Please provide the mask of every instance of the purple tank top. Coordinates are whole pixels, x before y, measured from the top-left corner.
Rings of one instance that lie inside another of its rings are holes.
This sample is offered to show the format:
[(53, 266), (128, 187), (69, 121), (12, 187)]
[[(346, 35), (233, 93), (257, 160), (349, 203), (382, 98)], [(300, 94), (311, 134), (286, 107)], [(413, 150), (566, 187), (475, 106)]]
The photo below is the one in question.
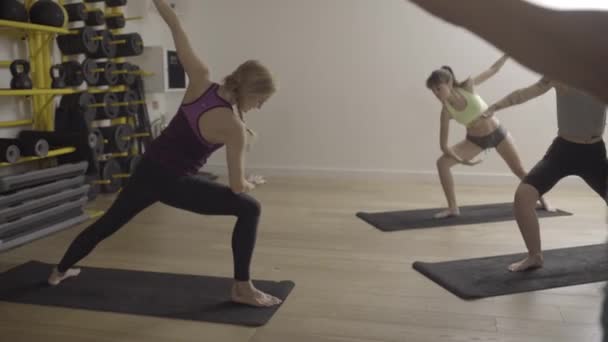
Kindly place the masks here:
[(213, 83), (198, 99), (193, 102), (181, 105), (177, 113), (166, 128), (162, 132), (150, 145), (144, 156), (159, 163), (180, 176), (196, 174), (205, 163), (212, 153), (221, 148), (224, 144), (210, 144), (201, 134), (198, 123), (202, 115), (213, 109), (221, 107), (232, 109), (231, 105), (217, 94), (219, 84)]

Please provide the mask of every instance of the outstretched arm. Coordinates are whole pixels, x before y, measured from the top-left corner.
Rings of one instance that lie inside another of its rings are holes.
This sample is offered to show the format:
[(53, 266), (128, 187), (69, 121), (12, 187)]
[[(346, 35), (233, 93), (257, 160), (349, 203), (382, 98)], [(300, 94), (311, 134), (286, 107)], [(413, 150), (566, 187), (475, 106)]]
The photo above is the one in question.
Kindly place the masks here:
[(473, 78), (473, 84), (476, 86), (486, 81), (492, 77), (497, 74), (504, 65), (508, 59), (509, 57), (506, 54), (497, 61), (487, 70), (483, 72), (477, 76)]
[(540, 74), (588, 92), (608, 102), (608, 69), (605, 64), (608, 59), (608, 46), (605, 42), (605, 32), (608, 32), (608, 12), (600, 11), (561, 11), (540, 7), (521, 0), (461, 0), (457, 1), (441, 0), (409, 0), (430, 13), (458, 26), (464, 27), (507, 53), (512, 58)]
[(554, 87), (554, 82), (546, 78), (542, 78), (541, 80), (531, 86), (513, 91), (513, 92), (491, 106), (488, 111), (490, 112), (494, 112), (513, 106), (517, 105), (522, 104), (530, 100), (540, 96), (544, 94)]
[(173, 37), (179, 60), (183, 67), (191, 82), (195, 82), (199, 80), (207, 81), (209, 77), (209, 72), (208, 68), (199, 58), (194, 51), (190, 43), (187, 35), (173, 9), (163, 0), (153, 0), (154, 3), (159, 13), (170, 29)]

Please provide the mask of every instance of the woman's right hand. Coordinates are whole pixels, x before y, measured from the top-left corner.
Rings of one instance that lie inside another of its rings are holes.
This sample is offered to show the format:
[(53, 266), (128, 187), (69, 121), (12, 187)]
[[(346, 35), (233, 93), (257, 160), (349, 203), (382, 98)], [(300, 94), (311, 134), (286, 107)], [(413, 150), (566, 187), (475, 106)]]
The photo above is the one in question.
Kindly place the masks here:
[(483, 162), (483, 159), (479, 158), (481, 159), (473, 160), (464, 160), (460, 161), (461, 164), (469, 166), (474, 166)]

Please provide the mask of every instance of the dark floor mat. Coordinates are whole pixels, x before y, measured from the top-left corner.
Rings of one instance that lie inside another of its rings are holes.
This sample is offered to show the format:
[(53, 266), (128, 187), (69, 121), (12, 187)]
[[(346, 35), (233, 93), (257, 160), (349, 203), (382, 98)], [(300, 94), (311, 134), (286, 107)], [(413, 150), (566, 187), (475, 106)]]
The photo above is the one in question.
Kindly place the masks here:
[[(67, 280), (55, 287), (48, 286), (46, 280), (53, 266), (43, 263), (32, 261), (0, 274), (0, 301), (71, 308), (178, 319), (251, 326), (261, 326), (267, 323), (277, 311), (279, 306), (268, 308), (255, 308), (230, 302), (230, 290), (233, 279), (202, 276), (84, 267), (80, 276)], [(285, 300), (296, 284), (290, 282), (254, 281), (256, 287), (277, 297)]]
[(535, 291), (553, 288), (608, 281), (608, 245), (601, 244), (579, 247), (550, 250), (544, 252), (544, 267), (536, 270), (515, 273), (508, 270), (508, 266), (523, 259), (527, 254), (517, 254), (462, 260), (435, 263), (415, 262), (412, 267), (452, 293), (463, 299), (474, 299)]
[[(432, 216), (446, 208), (425, 209), (371, 213), (361, 212), (357, 213), (357, 217), (365, 221), (378, 229), (386, 232), (415, 229), (445, 227), (450, 226), (509, 221), (515, 220), (513, 212), (513, 202), (502, 203), (468, 206), (460, 207), (461, 215), (456, 217), (436, 219)], [(566, 216), (570, 216), (573, 214), (563, 211), (549, 212), (538, 208), (537, 213), (540, 218)]]

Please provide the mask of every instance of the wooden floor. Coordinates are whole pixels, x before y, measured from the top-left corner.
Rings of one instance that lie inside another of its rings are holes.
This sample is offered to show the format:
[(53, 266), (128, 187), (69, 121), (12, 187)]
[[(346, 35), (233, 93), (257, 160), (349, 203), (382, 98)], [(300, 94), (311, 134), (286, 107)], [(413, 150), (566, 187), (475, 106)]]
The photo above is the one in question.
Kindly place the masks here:
[[(487, 256), (523, 251), (523, 244), (514, 222), (389, 233), (383, 233), (354, 217), (358, 210), (378, 211), (443, 206), (443, 199), (438, 185), (388, 181), (363, 182), (332, 179), (271, 178), (269, 183), (254, 193), (264, 206), (253, 270), (253, 277), (276, 280), (293, 280), (297, 287), (267, 326), (256, 329), (227, 325), (199, 323), (26, 305), (0, 303), (0, 341), (87, 341), (142, 341), (301, 342), (389, 341), (410, 342), (597, 342), (601, 340), (598, 322), (603, 283), (466, 302), (450, 294), (413, 270), (410, 265), (417, 260), (430, 261)], [(81, 265), (231, 277), (230, 237), (233, 218), (203, 217), (158, 205), (145, 211), (83, 261)], [(606, 240), (606, 207), (591, 191), (557, 188), (549, 198), (560, 208), (574, 212), (575, 216), (541, 220), (545, 249), (600, 243)], [(55, 263), (82, 226), (0, 255), (0, 266), (4, 269), (32, 259)], [(513, 187), (471, 187), (459, 186), (460, 205), (512, 200)], [(97, 202), (101, 208), (111, 202), (107, 197)]]

